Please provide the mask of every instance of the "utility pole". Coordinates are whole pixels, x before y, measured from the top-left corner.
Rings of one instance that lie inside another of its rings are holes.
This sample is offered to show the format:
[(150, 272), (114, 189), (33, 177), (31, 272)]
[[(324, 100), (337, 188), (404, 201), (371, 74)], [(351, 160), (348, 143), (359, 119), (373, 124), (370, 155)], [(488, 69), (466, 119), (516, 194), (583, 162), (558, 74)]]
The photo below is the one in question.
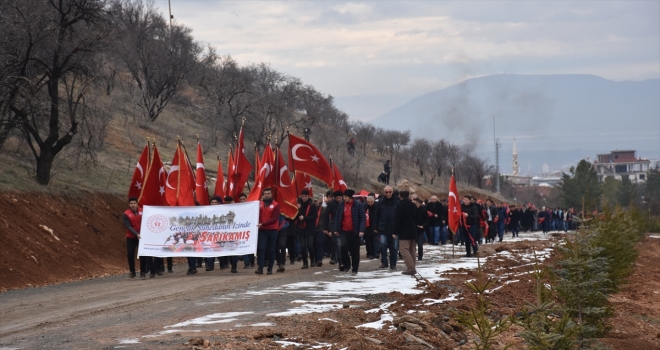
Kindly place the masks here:
[(168, 0), (169, 13), (169, 17), (170, 31), (171, 32), (170, 34), (172, 37), (172, 20), (173, 18), (171, 8), (171, 0)]
[(501, 144), (499, 138), (496, 138), (495, 127), (495, 118), (493, 114), (493, 131), (494, 135), (495, 157), (495, 163), (496, 168), (495, 173), (496, 189), (496, 193), (500, 193), (500, 181), (499, 174), (500, 176), (499, 165), (499, 149), (501, 148)]

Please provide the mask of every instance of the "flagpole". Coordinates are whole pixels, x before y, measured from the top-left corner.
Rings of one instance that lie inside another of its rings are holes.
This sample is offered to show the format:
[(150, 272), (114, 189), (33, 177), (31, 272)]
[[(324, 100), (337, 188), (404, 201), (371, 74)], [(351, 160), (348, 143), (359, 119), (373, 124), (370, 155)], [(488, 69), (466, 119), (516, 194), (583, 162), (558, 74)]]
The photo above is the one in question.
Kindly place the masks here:
[[(279, 186), (281, 182), (280, 176), (279, 157), (280, 152), (279, 151), (279, 145), (277, 141), (277, 135), (275, 138), (275, 147), (277, 151), (274, 155), (275, 159), (275, 183), (273, 187), (273, 198), (276, 198), (277, 192), (279, 190)], [(284, 205), (284, 203), (281, 204)]]
[[(296, 171), (295, 170), (295, 163), (292, 158), (290, 142), (290, 134), (288, 126), (287, 129), (287, 140), (289, 144), (289, 153), (288, 151), (289, 163), (290, 165), (295, 178)], [(296, 186), (294, 186), (296, 193), (296, 198), (300, 197), (299, 196), (298, 190), (298, 186), (296, 183)]]
[(181, 144), (183, 148), (190, 172), (191, 172), (195, 181), (196, 184), (196, 173), (192, 168), (192, 164), (188, 155), (187, 150), (183, 141), (180, 141)]
[(333, 180), (332, 185), (330, 188), (332, 190), (334, 190), (334, 184), (335, 180), (334, 175), (335, 175), (333, 162), (332, 160), (332, 156), (330, 155), (329, 157), (330, 169), (332, 172), (332, 176)]
[[(454, 239), (455, 231), (454, 233), (451, 229), (448, 231), (452, 232), (451, 242), (452, 246), (452, 258), (455, 258), (455, 248)], [(452, 179), (454, 176), (454, 167), (451, 168), (452, 174)], [(449, 221), (448, 223), (447, 222), (449, 228)], [(459, 200), (457, 199), (456, 199), (457, 201)]]
[(179, 165), (179, 170), (177, 176), (177, 185), (176, 200), (178, 206), (179, 193), (180, 191), (181, 164), (180, 166), (182, 156), (181, 151), (181, 140), (179, 135), (177, 138), (178, 145), (177, 149)]
[[(141, 198), (145, 187), (146, 187), (146, 183), (148, 179), (148, 175), (151, 167), (152, 158), (151, 157), (151, 150), (150, 145), (151, 147), (150, 139), (151, 138), (147, 137), (148, 161), (147, 166), (145, 172), (144, 181), (143, 179), (142, 187), (140, 190), (140, 194), (138, 197), (138, 202), (139, 204)], [(154, 143), (155, 145), (155, 140)]]

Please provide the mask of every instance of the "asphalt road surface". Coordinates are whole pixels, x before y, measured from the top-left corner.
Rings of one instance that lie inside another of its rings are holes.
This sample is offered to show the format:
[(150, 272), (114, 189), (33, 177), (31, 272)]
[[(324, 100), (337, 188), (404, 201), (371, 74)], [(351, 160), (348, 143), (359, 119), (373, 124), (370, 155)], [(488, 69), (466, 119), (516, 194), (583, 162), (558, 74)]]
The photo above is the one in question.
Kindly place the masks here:
[[(0, 349), (60, 349), (167, 348), (181, 345), (195, 332), (243, 326), (254, 327), (273, 325), (273, 313), (290, 311), (306, 299), (331, 295), (331, 299), (320, 307), (331, 308), (346, 297), (362, 297), (379, 292), (378, 286), (385, 286), (385, 291), (400, 280), (404, 280), (409, 286), (411, 278), (396, 272), (378, 270), (379, 260), (366, 260), (362, 259), (358, 276), (338, 272), (337, 265), (329, 265), (326, 258), (324, 266), (301, 270), (301, 262), (286, 266), (286, 272), (258, 276), (253, 269), (244, 269), (239, 261), (238, 275), (230, 273), (229, 269), (206, 272), (202, 266), (197, 275), (185, 276), (186, 267), (182, 265), (175, 266), (174, 273), (167, 273), (152, 279), (129, 279), (124, 275), (0, 293)], [(343, 289), (332, 291), (338, 285), (348, 286), (349, 292)], [(399, 272), (404, 267), (399, 260)], [(361, 294), (362, 288), (371, 290)]]

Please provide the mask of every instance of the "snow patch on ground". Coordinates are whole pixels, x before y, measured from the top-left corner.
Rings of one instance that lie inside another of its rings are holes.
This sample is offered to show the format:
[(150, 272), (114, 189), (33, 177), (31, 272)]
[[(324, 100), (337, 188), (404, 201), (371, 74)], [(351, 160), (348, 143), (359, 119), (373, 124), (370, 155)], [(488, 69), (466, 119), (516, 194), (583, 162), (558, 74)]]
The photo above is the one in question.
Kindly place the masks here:
[(132, 339), (121, 339), (119, 340), (119, 344), (139, 344), (140, 342), (138, 338), (134, 338)]
[(303, 304), (303, 305), (290, 309), (286, 311), (282, 312), (267, 314), (266, 316), (280, 317), (281, 316), (290, 316), (303, 314), (316, 313), (321, 313), (329, 311), (336, 309), (342, 309), (344, 304)]
[(252, 327), (267, 327), (274, 326), (274, 324), (272, 323), (264, 322), (262, 323), (257, 323), (249, 325)]
[(443, 303), (447, 301), (451, 301), (458, 300), (458, 295), (459, 297), (460, 293), (451, 293), (448, 297), (441, 299), (433, 299), (427, 298), (422, 300), (423, 304), (427, 306), (430, 305), (436, 304)]
[(227, 313), (217, 313), (189, 320), (169, 326), (165, 326), (165, 328), (176, 328), (185, 327), (191, 325), (203, 325), (219, 323), (225, 323), (232, 322), (237, 320), (235, 317), (248, 314), (252, 314), (254, 312), (231, 312)]

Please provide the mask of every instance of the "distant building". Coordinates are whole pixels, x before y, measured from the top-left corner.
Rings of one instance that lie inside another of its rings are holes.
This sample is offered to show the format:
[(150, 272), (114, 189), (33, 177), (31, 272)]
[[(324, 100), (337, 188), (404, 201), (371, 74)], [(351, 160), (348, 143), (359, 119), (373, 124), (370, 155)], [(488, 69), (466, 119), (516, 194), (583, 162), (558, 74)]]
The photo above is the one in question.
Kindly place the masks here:
[(512, 174), (502, 174), (503, 177), (514, 186), (530, 186), (532, 177), (528, 176), (524, 176), (519, 174), (519, 170), (518, 157), (517, 147), (515, 137), (513, 142), (512, 159)]
[(651, 161), (646, 158), (637, 158), (635, 150), (616, 150), (606, 154), (598, 154), (596, 159), (593, 163), (598, 176), (599, 181), (603, 182), (605, 178), (610, 176), (620, 180), (622, 177), (626, 176), (632, 181), (646, 181), (646, 175), (651, 165)]

